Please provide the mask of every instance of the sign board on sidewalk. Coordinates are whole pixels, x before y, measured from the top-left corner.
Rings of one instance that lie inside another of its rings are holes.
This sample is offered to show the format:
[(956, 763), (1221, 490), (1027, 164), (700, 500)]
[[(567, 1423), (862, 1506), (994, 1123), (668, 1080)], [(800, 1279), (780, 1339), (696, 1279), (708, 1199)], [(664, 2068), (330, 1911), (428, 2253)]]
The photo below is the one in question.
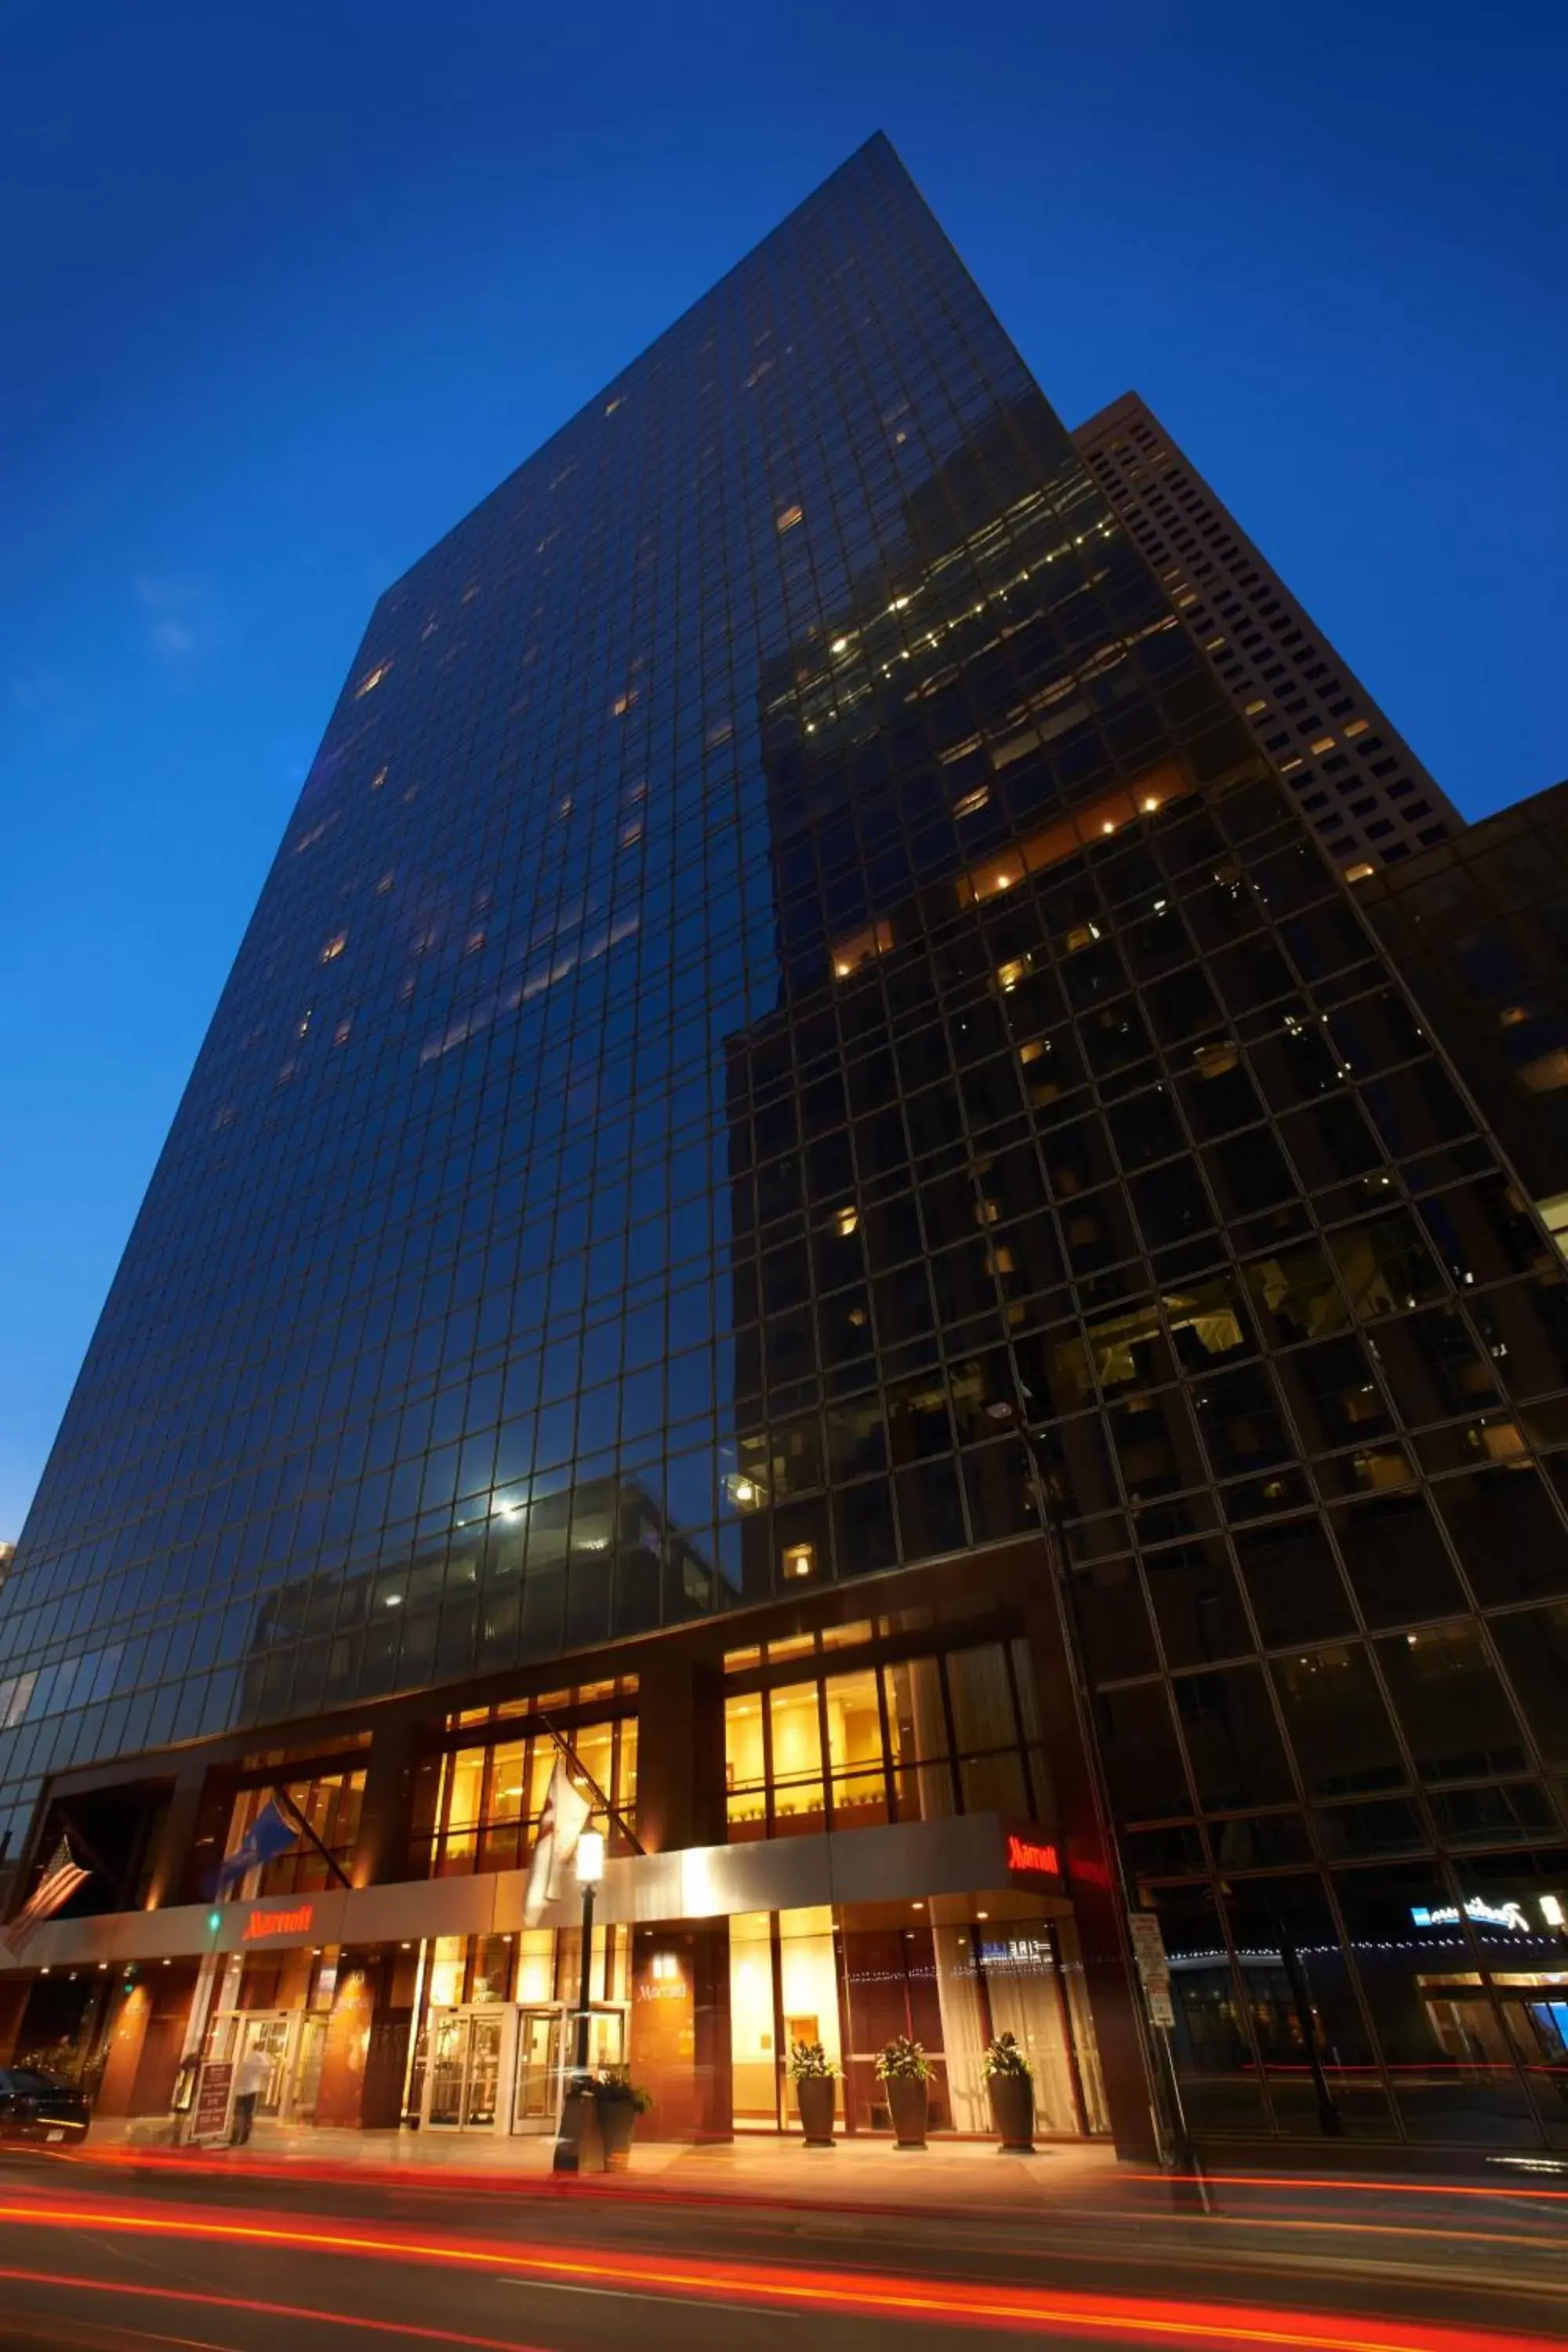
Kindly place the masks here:
[(235, 2069), (232, 2063), (225, 2062), (206, 2064), (202, 2071), (189, 2137), (194, 2142), (207, 2139), (222, 2140), (227, 2136), (230, 2101)]
[(1170, 1968), (1157, 1916), (1150, 1912), (1129, 1911), (1129, 1924), (1140, 1979), (1144, 1992), (1152, 2021), (1158, 2027), (1173, 2027), (1175, 2021), (1171, 1991)]
[(1157, 1916), (1152, 1912), (1131, 1911), (1129, 1915), (1129, 1926), (1140, 1978), (1146, 1988), (1153, 1981), (1169, 1979), (1169, 1964)]

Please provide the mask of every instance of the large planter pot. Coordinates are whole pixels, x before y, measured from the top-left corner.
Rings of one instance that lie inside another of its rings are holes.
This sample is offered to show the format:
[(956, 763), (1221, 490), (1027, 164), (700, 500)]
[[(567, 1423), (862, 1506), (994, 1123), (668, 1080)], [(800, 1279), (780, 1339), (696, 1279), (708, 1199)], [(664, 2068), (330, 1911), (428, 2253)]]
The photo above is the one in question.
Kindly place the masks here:
[(604, 2168), (606, 2172), (624, 2172), (629, 2169), (629, 2155), (637, 2117), (637, 2108), (629, 2099), (601, 2100), (598, 2108), (598, 2117), (604, 2154)]
[(987, 2083), (993, 2121), (1001, 2151), (1033, 2152), (1033, 2129), (1034, 2109), (1033, 2084), (1028, 2076), (1016, 2075), (993, 2075)]
[(834, 2143), (835, 2108), (835, 2082), (831, 2076), (808, 2076), (796, 2079), (795, 2087), (802, 2129), (806, 2146), (831, 2147)]
[(926, 2147), (929, 2101), (927, 2082), (910, 2076), (888, 2077), (884, 2086), (894, 2130), (896, 2146), (901, 2149), (919, 2149)]

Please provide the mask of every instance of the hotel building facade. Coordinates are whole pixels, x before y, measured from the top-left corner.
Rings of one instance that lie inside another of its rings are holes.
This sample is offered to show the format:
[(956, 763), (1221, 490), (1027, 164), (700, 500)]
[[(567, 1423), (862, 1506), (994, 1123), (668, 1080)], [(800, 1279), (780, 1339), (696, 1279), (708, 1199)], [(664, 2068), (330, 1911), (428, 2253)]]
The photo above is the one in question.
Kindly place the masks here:
[[(0, 1826), (15, 1839), (14, 1916), (66, 1836), (89, 1881), (0, 1968), (0, 2049), (101, 2069), (99, 2116), (158, 2118), (247, 2043), (273, 2060), (261, 2111), (286, 2125), (523, 2135), (552, 2130), (582, 1956), (573, 1890), (529, 1927), (522, 1878), (563, 1743), (592, 1780), (610, 1849), (591, 1959), (594, 2051), (653, 2092), (652, 2132), (711, 2138), (789, 2128), (788, 2044), (819, 2040), (838, 2069), (844, 2129), (888, 2129), (875, 2053), (906, 2032), (931, 2053), (933, 2129), (984, 2131), (985, 2042), (1010, 2029), (1032, 2053), (1040, 2129), (1147, 2154), (1168, 2065), (1198, 2137), (1553, 2147), (1567, 2139), (1562, 1619), (1568, 1592), (1568, 1334), (1563, 1263), (1534, 1203), (1349, 887), (884, 141), (876, 139), (379, 602), (204, 1044), (0, 1597)], [(310, 1833), (216, 1900), (218, 1864), (280, 1787)], [(1140, 1988), (1129, 1912), (1158, 1920), (1170, 1982)]]

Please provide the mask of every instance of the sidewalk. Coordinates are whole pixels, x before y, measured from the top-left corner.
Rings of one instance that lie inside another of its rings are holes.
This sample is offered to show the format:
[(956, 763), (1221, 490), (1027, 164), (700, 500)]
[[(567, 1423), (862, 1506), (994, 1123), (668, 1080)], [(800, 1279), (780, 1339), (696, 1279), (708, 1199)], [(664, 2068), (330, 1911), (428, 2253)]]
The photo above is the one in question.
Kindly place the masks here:
[(922, 2151), (898, 2151), (888, 2138), (841, 2137), (831, 2150), (808, 2148), (797, 2138), (760, 2136), (721, 2145), (634, 2144), (627, 2175), (588, 2174), (564, 2181), (552, 2173), (553, 2138), (462, 2134), (336, 2131), (260, 2125), (246, 2147), (168, 2148), (133, 2140), (123, 2124), (99, 2122), (75, 2161), (300, 2178), (324, 2177), (453, 2186), (467, 2180), (493, 2190), (511, 2182), (536, 2190), (549, 2184), (577, 2189), (667, 2191), (683, 2198), (748, 2199), (758, 2202), (993, 2213), (1002, 2209), (1035, 2209), (1066, 2196), (1093, 2195), (1117, 2173), (1114, 2153), (1105, 2143), (1041, 2142), (1035, 2156), (1004, 2154), (989, 2142), (934, 2142)]

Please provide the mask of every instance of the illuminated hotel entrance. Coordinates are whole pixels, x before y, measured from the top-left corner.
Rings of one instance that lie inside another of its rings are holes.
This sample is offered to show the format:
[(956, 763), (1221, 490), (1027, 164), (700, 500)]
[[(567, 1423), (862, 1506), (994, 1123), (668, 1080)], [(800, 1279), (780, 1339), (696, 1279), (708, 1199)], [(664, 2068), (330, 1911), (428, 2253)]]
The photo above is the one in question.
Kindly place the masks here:
[(515, 2086), (511, 2128), (521, 2135), (549, 2133), (555, 2128), (561, 2098), (564, 2042), (564, 2013), (560, 2008), (522, 2010), (519, 2012)]
[[(417, 2115), (421, 2126), (433, 2132), (509, 2132), (522, 2136), (552, 2133), (556, 2130), (574, 2035), (575, 2015), (561, 2004), (531, 2008), (500, 1999), (456, 2008), (430, 2010), (422, 2036), (424, 2064), (418, 2078)], [(595, 2074), (617, 2069), (625, 2063), (626, 2015), (620, 2005), (597, 2005), (590, 2016), (589, 2064)]]
[(497, 2119), (499, 2090), (509, 2043), (514, 2046), (515, 2013), (500, 2003), (480, 2009), (464, 2009), (434, 2012), (428, 2027), (430, 2053), (426, 2072), (424, 2126), (431, 2130), (494, 2130)]
[(1042, 2136), (1075, 2137), (1106, 2129), (1103, 2100), (1071, 1916), (1054, 1918), (1005, 1894), (740, 1915), (730, 1921), (730, 2002), (734, 2126), (737, 2134), (792, 2130), (798, 2125), (787, 2066), (794, 2043), (819, 2044), (835, 2071), (838, 2127), (853, 2134), (887, 2132), (892, 2126), (875, 2063), (884, 2044), (901, 2034), (921, 2043), (931, 2065), (930, 2127), (962, 2135), (991, 2132), (984, 2069), (986, 2043), (1004, 2031), (1015, 2033), (1034, 2069), (1037, 2126)]
[(217, 2011), (209, 2022), (203, 2063), (237, 2064), (248, 2055), (260, 2054), (268, 2068), (257, 2101), (257, 2116), (274, 2122), (313, 2122), (325, 2045), (328, 2011)]

